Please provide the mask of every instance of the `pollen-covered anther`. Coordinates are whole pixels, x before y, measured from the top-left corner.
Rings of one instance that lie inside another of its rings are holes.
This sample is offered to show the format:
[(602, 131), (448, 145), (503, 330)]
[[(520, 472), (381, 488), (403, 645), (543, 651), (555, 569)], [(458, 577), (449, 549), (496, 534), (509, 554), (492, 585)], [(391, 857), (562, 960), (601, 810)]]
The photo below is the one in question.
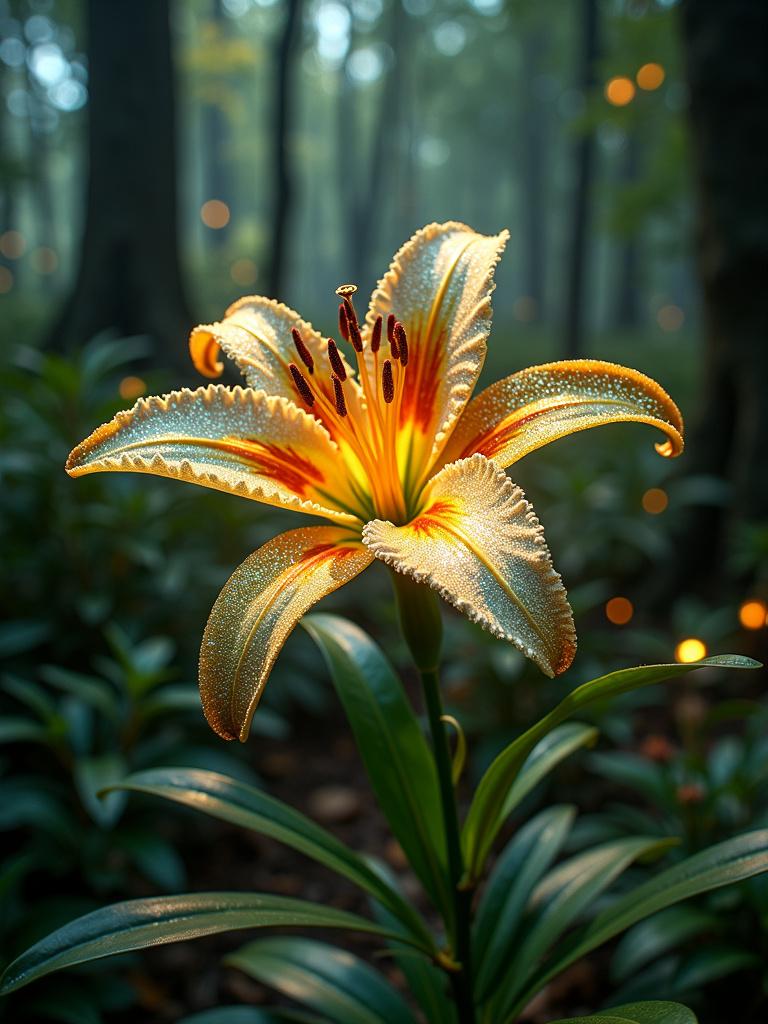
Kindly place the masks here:
[(342, 383), (346, 378), (347, 374), (336, 344), (333, 338), (329, 338), (327, 352), (332, 371), (339, 379)]
[(407, 366), (408, 360), (408, 345), (406, 332), (402, 323), (398, 321), (395, 324), (393, 334), (398, 346), (398, 356), (403, 367)]
[(332, 382), (334, 393), (334, 398), (336, 410), (339, 416), (343, 418), (347, 416), (347, 407), (341, 380), (334, 374), (332, 376)]
[(384, 361), (382, 372), (382, 395), (385, 403), (390, 404), (394, 398), (394, 385), (391, 361), (388, 359)]
[(315, 406), (315, 397), (308, 382), (299, 369), (294, 363), (290, 363), (289, 370), (294, 384), (300, 396), (309, 407)]
[(303, 340), (299, 331), (295, 326), (291, 330), (292, 337), (298, 356), (311, 375), (314, 373), (314, 360), (311, 354)]
[(349, 325), (347, 308), (344, 302), (339, 305), (338, 315), (339, 325), (339, 330), (342, 337), (347, 341), (349, 340)]
[(387, 319), (387, 340), (391, 347), (394, 335), (394, 328), (397, 321), (395, 316), (393, 313), (389, 313)]
[(381, 315), (378, 315), (375, 320), (372, 330), (370, 347), (373, 354), (379, 351), (381, 343), (383, 319)]
[(363, 351), (363, 343), (360, 330), (356, 320), (348, 317), (349, 333), (349, 341), (358, 353)]

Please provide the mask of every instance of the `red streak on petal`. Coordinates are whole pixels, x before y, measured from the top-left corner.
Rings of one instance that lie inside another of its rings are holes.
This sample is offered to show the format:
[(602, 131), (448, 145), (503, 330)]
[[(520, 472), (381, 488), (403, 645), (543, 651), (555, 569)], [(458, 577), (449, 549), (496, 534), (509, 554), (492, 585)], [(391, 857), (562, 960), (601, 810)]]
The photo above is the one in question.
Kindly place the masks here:
[(550, 405), (525, 414), (512, 414), (497, 424), (478, 435), (466, 444), (459, 458), (464, 458), (478, 452), (490, 458), (499, 453), (513, 437), (517, 435), (525, 425), (550, 412), (570, 407), (579, 403), (572, 400)]
[(444, 345), (444, 328), (432, 336), (425, 345), (421, 331), (415, 332), (409, 346), (410, 354), (404, 385), (401, 413), (401, 426), (410, 421), (424, 434), (434, 425), (434, 414), (439, 385), (443, 375)]
[(442, 529), (445, 525), (445, 520), (456, 512), (456, 507), (454, 503), (444, 500), (435, 502), (408, 525), (417, 533), (426, 536), (431, 536)]
[(226, 450), (251, 466), (259, 473), (282, 484), (300, 497), (304, 497), (309, 486), (325, 482), (325, 476), (310, 460), (300, 455), (290, 447), (284, 448), (272, 443), (267, 443), (252, 439), (225, 438), (222, 447)]

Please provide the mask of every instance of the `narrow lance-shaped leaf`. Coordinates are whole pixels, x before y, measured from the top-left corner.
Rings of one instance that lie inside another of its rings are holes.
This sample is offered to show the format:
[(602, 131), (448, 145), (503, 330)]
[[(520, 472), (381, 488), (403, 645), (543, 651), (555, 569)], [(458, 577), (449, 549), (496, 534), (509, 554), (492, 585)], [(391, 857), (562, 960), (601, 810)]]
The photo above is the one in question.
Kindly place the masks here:
[(320, 942), (303, 938), (275, 937), (250, 943), (227, 958), (226, 962), (262, 982), (297, 1000), (312, 1010), (321, 1012), (336, 1024), (416, 1024), (415, 1018), (398, 992), (373, 968), (348, 952)]
[(738, 882), (768, 870), (768, 828), (744, 834), (711, 847), (660, 873), (616, 900), (564, 943), (521, 995), (513, 1009), (517, 1011), (552, 978), (599, 946), (638, 922), (665, 908), (697, 894)]
[(304, 618), (301, 623), (319, 646), (329, 667), (333, 681), (348, 718), (373, 789), (394, 833), (427, 891), (446, 917), (451, 915), (453, 906), (447, 874), (445, 842), (440, 812), (440, 800), (434, 761), (421, 729), (399, 681), (380, 649), (361, 629), (341, 617), (324, 614), (314, 614)]
[(602, 699), (615, 696), (705, 667), (752, 669), (761, 667), (760, 663), (746, 657), (735, 655), (720, 655), (689, 664), (663, 664), (623, 669), (592, 680), (579, 686), (538, 722), (514, 741), (498, 755), (479, 783), (464, 826), (462, 837), (468, 881), (473, 884), (480, 876), (488, 854), (503, 820), (503, 812), (507, 795), (529, 753), (541, 739), (562, 722)]
[(214, 817), (268, 836), (291, 847), (321, 863), (357, 884), (388, 909), (405, 928), (410, 940), (419, 943), (428, 951), (432, 950), (433, 940), (420, 916), (391, 886), (360, 857), (334, 836), (299, 812), (254, 787), (215, 772), (189, 768), (158, 768), (132, 774), (116, 788), (157, 795), (196, 809)]
[(73, 965), (137, 949), (234, 930), (275, 926), (341, 928), (374, 933), (389, 938), (391, 934), (373, 922), (354, 914), (290, 898), (257, 893), (213, 892), (148, 898), (128, 901), (103, 908), (72, 921), (37, 943), (10, 964), (3, 975), (0, 995), (9, 993), (49, 973)]

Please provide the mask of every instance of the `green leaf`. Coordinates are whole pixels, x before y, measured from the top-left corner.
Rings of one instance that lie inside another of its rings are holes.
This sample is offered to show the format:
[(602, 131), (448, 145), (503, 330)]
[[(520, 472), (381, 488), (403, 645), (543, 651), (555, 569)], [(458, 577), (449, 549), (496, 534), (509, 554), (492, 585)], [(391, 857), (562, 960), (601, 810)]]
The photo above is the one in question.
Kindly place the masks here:
[(555, 1021), (551, 1024), (697, 1024), (697, 1018), (691, 1010), (681, 1004), (668, 1002), (650, 1001), (611, 1008), (592, 1015)]
[(758, 661), (738, 655), (720, 655), (689, 664), (667, 664), (644, 666), (616, 671), (582, 684), (573, 691), (550, 712), (501, 752), (486, 771), (478, 786), (464, 825), (462, 837), (468, 881), (472, 884), (478, 880), (494, 840), (502, 823), (506, 798), (527, 756), (540, 740), (553, 731), (559, 724), (593, 704), (608, 697), (612, 697), (705, 667), (750, 669), (762, 667)]
[(133, 774), (114, 788), (156, 795), (196, 809), (211, 816), (268, 836), (297, 850), (357, 884), (390, 910), (405, 927), (410, 938), (431, 954), (434, 948), (432, 937), (418, 913), (361, 858), (330, 833), (299, 812), (250, 785), (215, 772), (190, 768), (157, 768)]
[(473, 939), (473, 961), (477, 965), (476, 992), (479, 1001), (485, 1000), (497, 985), (504, 970), (508, 965), (522, 915), (533, 889), (559, 853), (567, 836), (575, 816), (575, 808), (563, 805), (546, 809), (525, 825), (513, 838), (502, 853), (492, 871), (477, 910)]
[(746, 879), (768, 870), (768, 828), (744, 834), (713, 846), (664, 871), (617, 899), (567, 941), (525, 990), (515, 1005), (519, 1008), (555, 976), (602, 944), (641, 920), (689, 897)]
[(23, 742), (37, 742), (45, 744), (50, 740), (50, 734), (47, 728), (33, 719), (20, 716), (3, 716), (0, 720), (0, 744)]
[(281, 1008), (265, 1009), (249, 1006), (230, 1006), (207, 1010), (187, 1016), (178, 1021), (177, 1024), (285, 1024), (285, 1022), (296, 1022), (296, 1024), (325, 1024), (325, 1019), (301, 1012), (295, 1012)]
[(556, 768), (559, 763), (579, 748), (593, 745), (598, 737), (598, 731), (595, 727), (577, 723), (566, 723), (556, 728), (533, 748), (506, 797), (501, 814), (502, 821), (506, 820), (512, 812), (546, 775)]
[(111, 684), (105, 680), (75, 672), (58, 666), (47, 665), (40, 668), (40, 676), (50, 685), (81, 700), (112, 721), (117, 721), (120, 714), (119, 700)]
[(336, 1024), (416, 1024), (415, 1018), (402, 998), (376, 970), (348, 952), (317, 941), (300, 938), (276, 937), (250, 943), (224, 960), (228, 965), (237, 967), (252, 977), (326, 1015)]
[(112, 826), (120, 817), (124, 809), (127, 798), (124, 793), (112, 792), (102, 799), (98, 798), (100, 793), (124, 777), (126, 769), (125, 761), (119, 752), (92, 757), (79, 758), (74, 764), (74, 781), (83, 805), (95, 822), (105, 828)]
[(302, 624), (321, 649), (349, 721), (376, 797), (413, 869), (444, 916), (451, 917), (453, 905), (447, 870), (447, 859), (436, 770), (431, 752), (397, 676), (376, 644), (357, 626), (338, 616), (315, 614), (302, 619)]
[(749, 951), (721, 945), (695, 950), (681, 965), (674, 978), (676, 992), (699, 992), (703, 986), (734, 973), (749, 969), (760, 969), (762, 962), (760, 955)]
[(57, 712), (55, 705), (43, 688), (37, 684), (16, 676), (8, 674), (2, 678), (2, 689), (34, 712), (41, 721), (47, 723), (56, 718)]
[(518, 1006), (517, 997), (538, 963), (555, 941), (635, 860), (663, 853), (675, 840), (651, 837), (628, 837), (609, 842), (575, 855), (552, 870), (539, 884), (530, 897), (529, 909), (535, 913), (527, 923), (524, 937), (515, 950), (513, 960), (501, 987), (501, 1008), (496, 1015), (500, 1021), (512, 1015), (512, 1006)]
[[(392, 951), (393, 958), (405, 976), (409, 988), (422, 1009), (430, 1024), (457, 1024), (455, 1005), (449, 995), (446, 973), (435, 965), (432, 959), (428, 959), (424, 956), (414, 955), (414, 951), (401, 942), (392, 940), (387, 944)], [(373, 913), (377, 921), (395, 933), (402, 933), (404, 927), (385, 907), (373, 900)], [(381, 862), (371, 860), (371, 865), (391, 887), (397, 888), (397, 881), (393, 873)]]
[(629, 978), (651, 961), (675, 948), (692, 936), (706, 933), (718, 922), (715, 916), (696, 907), (686, 906), (673, 906), (656, 914), (637, 924), (622, 937), (615, 950), (611, 964), (611, 973), (614, 980), (623, 981)]
[(148, 898), (117, 903), (74, 920), (37, 943), (15, 960), (3, 974), (0, 995), (13, 991), (55, 970), (127, 951), (239, 929), (280, 926), (345, 928), (391, 937), (390, 933), (375, 923), (350, 913), (296, 899), (256, 893), (212, 892)]

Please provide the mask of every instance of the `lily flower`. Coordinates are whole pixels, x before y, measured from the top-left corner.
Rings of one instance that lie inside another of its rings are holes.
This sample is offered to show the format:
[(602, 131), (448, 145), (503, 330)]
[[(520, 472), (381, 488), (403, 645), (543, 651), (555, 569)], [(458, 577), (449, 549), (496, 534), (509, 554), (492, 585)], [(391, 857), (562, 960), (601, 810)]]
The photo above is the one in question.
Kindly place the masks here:
[[(655, 448), (665, 457), (682, 451), (682, 420), (676, 405), (657, 383), (637, 371), (594, 359), (554, 362), (512, 373), (470, 400), (483, 365), (490, 328), (493, 274), (509, 233), (486, 237), (457, 222), (423, 227), (399, 251), (375, 290), (364, 322), (358, 322), (351, 285), (339, 287), (339, 338), (325, 338), (287, 306), (261, 296), (242, 298), (229, 308), (221, 322), (195, 328), (189, 342), (196, 369), (209, 378), (222, 374), (221, 351), (241, 369), (248, 387), (213, 385), (140, 400), (96, 431), (72, 451), (65, 468), (73, 476), (104, 471), (140, 472), (172, 477), (322, 518), (328, 525), (308, 525), (278, 535), (248, 557), (226, 583), (210, 614), (199, 655), (202, 705), (210, 725), (223, 737), (244, 739), (275, 659), (295, 624), (317, 601), (356, 577), (376, 558), (433, 589), (471, 619), (516, 646), (550, 677), (565, 671), (574, 657), (576, 641), (572, 612), (533, 509), (504, 471), (524, 455), (564, 435), (614, 421), (638, 421), (656, 426), (667, 436)], [(346, 343), (355, 369), (341, 349)]]

